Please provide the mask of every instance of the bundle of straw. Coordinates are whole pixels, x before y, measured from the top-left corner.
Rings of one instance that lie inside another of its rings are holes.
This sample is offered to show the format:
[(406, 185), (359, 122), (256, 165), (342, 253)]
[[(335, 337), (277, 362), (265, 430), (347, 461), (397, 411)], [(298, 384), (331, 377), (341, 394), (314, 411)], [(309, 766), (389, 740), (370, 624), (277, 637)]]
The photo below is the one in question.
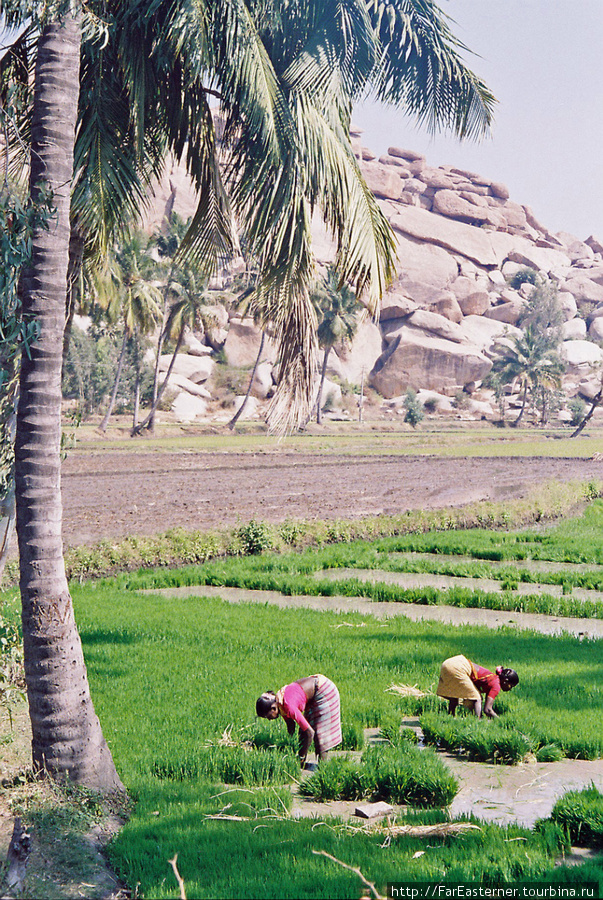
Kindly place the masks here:
[(427, 696), (430, 692), (421, 691), (416, 685), (412, 686), (407, 684), (398, 683), (400, 684), (392, 683), (386, 690), (386, 692), (396, 693), (401, 696), (406, 697), (421, 698)]

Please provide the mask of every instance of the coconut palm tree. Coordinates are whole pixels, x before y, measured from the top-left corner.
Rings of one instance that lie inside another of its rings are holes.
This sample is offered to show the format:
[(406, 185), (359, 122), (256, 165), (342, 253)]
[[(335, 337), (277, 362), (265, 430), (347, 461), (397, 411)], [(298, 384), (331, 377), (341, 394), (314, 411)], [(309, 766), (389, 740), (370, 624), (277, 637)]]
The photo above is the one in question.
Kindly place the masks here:
[[(393, 235), (362, 178), (348, 139), (352, 103), (372, 84), (378, 96), (407, 108), (428, 125), (449, 125), (459, 136), (482, 134), (492, 118), (492, 96), (462, 62), (444, 16), (431, 0), (340, 0), (335, 9), (317, 0), (295, 0), (284, 7), (246, 0), (159, 2), (109, 0), (88, 6), (87, 39), (83, 46), (80, 90), (81, 13), (78, 5), (3, 4), (3, 12), (14, 22), (33, 15), (36, 66), (31, 114), (31, 196), (35, 202), (44, 184), (51, 191), (56, 212), (49, 230), (35, 230), (32, 261), (22, 280), (23, 313), (36, 319), (40, 331), (29, 358), (23, 355), (16, 441), (16, 493), (26, 674), (33, 734), (33, 756), (36, 767), (106, 791), (121, 787), (92, 705), (62, 557), (60, 485), (60, 384), (71, 229), (84, 241), (91, 256), (98, 258), (143, 199), (150, 176), (159, 171), (168, 148), (185, 159), (201, 196), (190, 234), (188, 248), (205, 262), (231, 252), (233, 220), (226, 191), (261, 265), (255, 305), (266, 321), (274, 320), (281, 356), (281, 383), (271, 411), (274, 426), (289, 428), (305, 418), (316, 351), (316, 318), (308, 295), (313, 272), (310, 230), (311, 210), (320, 209), (337, 242), (337, 271), (374, 310), (392, 269)], [(227, 173), (222, 177), (210, 101), (217, 92), (223, 115)]]
[(149, 412), (143, 421), (133, 427), (131, 434), (134, 436), (149, 426), (162, 399), (169, 382), (178, 354), (182, 346), (187, 329), (192, 330), (200, 324), (202, 308), (207, 305), (207, 298), (204, 283), (198, 284), (196, 273), (189, 267), (184, 266), (180, 269), (178, 281), (170, 281), (169, 286), (169, 292), (173, 299), (163, 331), (164, 339), (169, 337), (176, 342), (167, 371), (163, 381), (158, 390)]
[(492, 374), (503, 384), (509, 384), (518, 380), (522, 389), (522, 401), (520, 410), (516, 420), (512, 423), (515, 428), (519, 425), (525, 411), (529, 389), (533, 394), (540, 388), (549, 389), (560, 386), (564, 366), (558, 352), (556, 342), (552, 342), (546, 332), (530, 323), (521, 335), (514, 336), (504, 343), (498, 344), (493, 360)]
[(340, 285), (335, 271), (331, 267), (311, 295), (316, 308), (319, 322), (317, 332), (318, 341), (324, 352), (316, 401), (316, 421), (320, 426), (322, 419), (321, 414), (322, 396), (330, 352), (339, 341), (351, 341), (358, 327), (360, 307), (355, 294), (347, 285)]
[(110, 322), (121, 321), (123, 328), (123, 338), (112, 390), (107, 410), (99, 427), (102, 432), (106, 431), (116, 399), (129, 339), (150, 333), (161, 318), (161, 292), (157, 286), (145, 276), (143, 269), (145, 260), (140, 235), (134, 235), (128, 242), (115, 252), (109, 262), (107, 271), (95, 277), (96, 299), (104, 310)]
[(77, 12), (43, 23), (38, 39), (31, 135), (30, 193), (34, 203), (41, 190), (51, 190), (55, 213), (48, 226), (35, 229), (32, 244), (32, 261), (21, 277), (22, 316), (37, 320), (38, 338), (22, 356), (15, 450), (15, 475), (25, 669), (32, 734), (33, 764), (37, 768), (104, 791), (123, 789), (91, 701), (81, 644), (75, 623), (72, 602), (65, 575), (61, 530), (60, 453), (61, 371), (70, 226), (69, 217), (74, 142), (79, 88), (80, 16)]
[(171, 286), (178, 281), (178, 270), (180, 261), (177, 256), (183, 239), (189, 225), (177, 214), (172, 212), (164, 224), (164, 230), (156, 233), (153, 239), (153, 243), (163, 264), (164, 271), (166, 275), (163, 290), (163, 310), (161, 326), (157, 340), (153, 378), (152, 397), (152, 408), (146, 429), (151, 432), (154, 430), (155, 415), (159, 386), (159, 377), (160, 359), (164, 342), (167, 336), (166, 326), (167, 326), (170, 307)]
[[(317, 354), (316, 322), (308, 291), (313, 275), (309, 211), (319, 208), (337, 241), (337, 267), (341, 279), (353, 285), (373, 313), (392, 269), (393, 234), (365, 185), (349, 143), (348, 129), (353, 102), (370, 90), (378, 97), (413, 113), (427, 128), (448, 127), (461, 137), (478, 136), (489, 126), (494, 98), (462, 61), (463, 45), (453, 37), (446, 17), (432, 0), (342, 0), (333, 8), (318, 0), (295, 0), (283, 11), (253, 0), (160, 0), (151, 6), (144, 0), (107, 0), (98, 11), (92, 2), (82, 60), (82, 86), (76, 152), (76, 179), (72, 202), (73, 258), (78, 260), (82, 237), (87, 248), (82, 258), (98, 258), (131, 212), (143, 205), (149, 179), (160, 170), (168, 148), (185, 160), (201, 195), (187, 246), (208, 266), (233, 246), (232, 212), (245, 227), (250, 247), (261, 263), (254, 310), (260, 319), (274, 321), (282, 377), (269, 414), (274, 427), (288, 428), (302, 421), (311, 394), (313, 363)], [(226, 169), (221, 167), (209, 98), (218, 97)]]

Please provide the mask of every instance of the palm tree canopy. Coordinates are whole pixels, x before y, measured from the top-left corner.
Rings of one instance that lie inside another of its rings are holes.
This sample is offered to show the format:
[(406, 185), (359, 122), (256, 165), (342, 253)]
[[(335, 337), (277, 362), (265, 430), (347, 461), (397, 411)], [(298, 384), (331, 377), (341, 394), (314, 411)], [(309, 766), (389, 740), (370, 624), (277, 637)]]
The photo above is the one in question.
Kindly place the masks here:
[(142, 236), (136, 233), (118, 249), (109, 254), (106, 264), (102, 270), (97, 270), (91, 283), (96, 301), (103, 310), (109, 322), (121, 321), (129, 335), (137, 331), (143, 334), (149, 333), (161, 318), (161, 292), (153, 281), (152, 261), (143, 249)]
[(551, 387), (558, 386), (565, 368), (555, 344), (551, 342), (548, 335), (543, 330), (529, 324), (523, 333), (512, 338), (507, 342), (498, 345), (494, 356), (492, 373), (500, 377), (501, 383), (509, 383), (519, 378), (524, 379), (534, 388), (538, 386)]
[(352, 340), (362, 316), (363, 307), (358, 303), (355, 293), (346, 285), (340, 285), (336, 273), (333, 268), (329, 268), (328, 272), (315, 287), (311, 293), (311, 297), (317, 312), (318, 322), (317, 334), (319, 345), (324, 348), (331, 348), (341, 340)]
[[(309, 293), (314, 267), (310, 224), (314, 209), (319, 211), (336, 239), (336, 267), (342, 282), (351, 283), (373, 313), (393, 270), (395, 244), (392, 231), (365, 183), (348, 139), (352, 103), (371, 89), (381, 99), (402, 106), (430, 128), (448, 127), (460, 136), (479, 137), (490, 126), (493, 96), (460, 59), (465, 47), (452, 36), (447, 18), (432, 0), (288, 0), (156, 0), (104, 0), (102, 5), (94, 1), (87, 8), (72, 210), (73, 225), (87, 236), (88, 251), (96, 260), (129, 216), (144, 204), (150, 181), (160, 171), (168, 149), (185, 161), (201, 199), (185, 244), (208, 269), (230, 254), (236, 243), (232, 221), (238, 221), (260, 269), (253, 305), (258, 319), (273, 322), (280, 353), (281, 384), (271, 407), (272, 423), (281, 430), (304, 421), (316, 359), (316, 321)], [(223, 129), (220, 150), (210, 102), (217, 94)]]

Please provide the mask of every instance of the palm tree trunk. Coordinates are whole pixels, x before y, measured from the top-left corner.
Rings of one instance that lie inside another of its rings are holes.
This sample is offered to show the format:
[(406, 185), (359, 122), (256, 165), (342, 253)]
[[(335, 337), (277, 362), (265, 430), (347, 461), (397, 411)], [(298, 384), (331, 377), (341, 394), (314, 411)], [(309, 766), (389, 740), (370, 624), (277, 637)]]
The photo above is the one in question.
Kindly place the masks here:
[(70, 236), (68, 273), (67, 282), (68, 288), (67, 293), (66, 322), (63, 340), (63, 370), (66, 363), (70, 342), (74, 316), (77, 304), (77, 288), (82, 266), (85, 244), (84, 237), (72, 226)]
[(364, 392), (364, 386), (365, 370), (363, 365), (361, 379), (360, 394), (358, 402), (358, 420), (361, 424), (363, 420)]
[(185, 325), (183, 324), (179, 334), (175, 348), (165, 377), (160, 387), (155, 400), (146, 418), (130, 432), (132, 437), (138, 434), (144, 429), (148, 427), (162, 398), (164, 392), (167, 387), (175, 362), (178, 353), (181, 348), (184, 337), (185, 329)]
[(133, 423), (132, 425), (133, 429), (136, 429), (138, 425), (139, 408), (140, 400), (140, 375), (141, 374), (137, 373), (135, 383), (134, 397), (133, 408)]
[(31, 199), (35, 202), (42, 186), (51, 190), (56, 211), (47, 231), (39, 227), (33, 236), (31, 262), (22, 279), (23, 315), (38, 321), (39, 337), (22, 358), (15, 452), (17, 527), (19, 547), (25, 672), (32, 732), (33, 768), (103, 792), (123, 790), (91, 700), (83, 654), (65, 573), (61, 535), (62, 512), (60, 486), (61, 378), (69, 241), (69, 211), (75, 127), (79, 89), (80, 13), (66, 13), (61, 21), (51, 21), (42, 28), (38, 44), (31, 132), (32, 142), (30, 184)]
[[(152, 398), (152, 404), (151, 415), (147, 428), (152, 433), (154, 429), (154, 418), (158, 393), (159, 373), (160, 357), (165, 337), (165, 332), (168, 316), (168, 293), (167, 286), (164, 295), (164, 303), (161, 329), (157, 341), (157, 347), (154, 371)], [(168, 279), (168, 286), (171, 278), (171, 270)]]
[(574, 438), (580, 434), (592, 417), (597, 407), (600, 405), (603, 398), (603, 383), (600, 389), (592, 399), (590, 408), (582, 420), (574, 431), (570, 436), (570, 438)]
[(242, 414), (248, 401), (257, 369), (260, 361), (264, 346), (265, 340), (265, 333), (262, 329), (260, 345), (258, 352), (250, 378), (247, 390), (243, 402), (238, 410), (228, 424), (230, 429), (233, 430), (238, 420)]
[(522, 401), (522, 405), (519, 413), (516, 419), (513, 423), (513, 427), (518, 427), (519, 424), (523, 416), (526, 405), (527, 399), (528, 383), (526, 378), (524, 384), (524, 388)]
[(330, 346), (325, 349), (320, 381), (319, 386), (316, 403), (317, 411), (317, 418), (316, 420), (318, 425), (322, 424), (321, 406), (322, 400), (322, 395), (326, 373), (328, 358), (331, 348)]
[(104, 417), (99, 427), (99, 431), (106, 432), (107, 426), (114, 407), (124, 362), (128, 336), (128, 331), (126, 327), (124, 334), (113, 387), (108, 407)]

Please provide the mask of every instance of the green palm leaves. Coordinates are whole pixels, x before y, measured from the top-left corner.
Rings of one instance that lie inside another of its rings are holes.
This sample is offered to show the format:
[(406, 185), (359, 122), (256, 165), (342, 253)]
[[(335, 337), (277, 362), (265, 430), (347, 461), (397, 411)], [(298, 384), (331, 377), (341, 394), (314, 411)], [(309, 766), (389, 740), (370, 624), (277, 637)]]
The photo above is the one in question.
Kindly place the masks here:
[(519, 380), (523, 387), (522, 400), (520, 411), (514, 424), (518, 425), (524, 414), (529, 389), (534, 394), (540, 389), (550, 390), (559, 387), (564, 370), (564, 365), (558, 354), (558, 342), (551, 339), (551, 335), (534, 324), (529, 324), (523, 333), (504, 343), (499, 344), (493, 360), (492, 374), (504, 385)]
[(460, 59), (464, 47), (452, 35), (446, 17), (431, 0), (287, 0), (127, 0), (93, 0), (87, 7), (87, 27), (83, 50), (72, 224), (85, 239), (88, 259), (99, 260), (115, 238), (144, 207), (153, 178), (161, 172), (168, 152), (185, 162), (200, 199), (183, 249), (209, 272), (231, 255), (241, 232), (260, 269), (251, 309), (261, 323), (272, 321), (280, 359), (280, 383), (269, 413), (271, 427), (284, 432), (306, 420), (317, 355), (316, 320), (309, 293), (314, 273), (311, 227), (313, 214), (320, 214), (334, 237), (335, 263), (340, 281), (351, 284), (372, 313), (376, 313), (381, 294), (392, 275), (395, 251), (393, 234), (362, 177), (348, 137), (353, 103), (368, 92), (405, 109), (430, 128), (448, 127), (461, 137), (478, 137), (488, 130), (493, 110), (493, 96)]

